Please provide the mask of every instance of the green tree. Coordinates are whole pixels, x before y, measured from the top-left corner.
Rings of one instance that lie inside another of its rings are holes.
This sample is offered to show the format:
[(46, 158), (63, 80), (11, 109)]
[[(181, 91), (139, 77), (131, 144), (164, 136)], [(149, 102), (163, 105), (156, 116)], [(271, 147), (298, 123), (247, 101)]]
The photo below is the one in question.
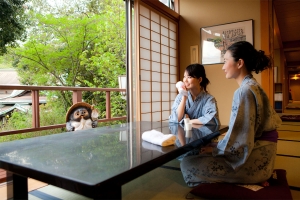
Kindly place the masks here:
[(26, 38), (26, 30), (27, 18), (25, 12), (25, 7), (26, 9), (25, 3), (29, 0), (1, 0), (0, 3), (0, 55), (2, 55), (7, 52), (7, 46), (9, 46), (13, 47), (17, 46), (17, 41), (19, 40), (24, 41)]
[[(22, 83), (28, 85), (74, 86), (88, 87), (113, 88), (117, 87), (118, 83), (118, 75), (125, 74), (125, 13), (124, 2), (120, 0), (103, 0), (81, 1), (77, 0), (72, 6), (67, 7), (63, 4), (54, 9), (41, 9), (37, 6), (32, 6), (31, 16), (32, 26), (30, 30), (28, 40), (19, 48), (13, 51), (16, 61), (15, 65), (21, 78)], [(95, 104), (99, 109), (101, 117), (105, 115), (105, 106), (100, 102), (105, 102), (105, 93), (96, 93), (86, 92), (82, 95), (86, 102)], [(112, 94), (112, 112), (116, 115), (124, 115), (126, 102), (122, 99), (120, 94), (116, 92)], [(47, 94), (54, 96), (58, 96), (61, 105), (64, 105), (65, 110), (72, 104), (70, 92), (61, 92), (56, 94), (50, 93)], [(93, 8), (94, 3), (101, 5), (98, 9)], [(41, 2), (40, 0), (36, 0), (32, 2)]]

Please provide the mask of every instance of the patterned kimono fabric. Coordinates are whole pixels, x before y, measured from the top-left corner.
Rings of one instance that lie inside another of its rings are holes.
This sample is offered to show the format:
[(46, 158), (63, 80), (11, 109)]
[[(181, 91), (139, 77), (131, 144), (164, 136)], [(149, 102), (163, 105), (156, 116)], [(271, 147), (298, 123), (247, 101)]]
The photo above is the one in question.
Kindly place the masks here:
[(277, 140), (278, 134), (276, 130), (281, 124), (281, 119), (271, 106), (267, 96), (261, 87), (251, 75), (247, 75), (244, 79), (240, 87), (235, 91), (233, 99), (229, 128), (224, 138), (218, 143), (217, 147), (213, 149), (213, 154), (192, 155), (184, 157), (181, 163), (181, 169), (184, 179), (188, 186), (192, 187), (205, 182), (225, 182), (230, 183), (253, 184), (259, 183), (265, 181), (271, 177), (273, 171), (277, 147)]
[[(188, 92), (188, 98), (186, 102), (185, 110), (185, 114), (189, 115), (190, 119), (198, 119), (204, 124), (219, 125), (219, 121), (217, 103), (214, 97), (208, 93), (204, 91), (201, 91), (199, 95), (196, 97), (194, 101), (193, 102), (192, 96), (190, 92)], [(172, 107), (171, 115), (169, 117), (169, 122), (171, 122), (178, 123), (177, 110), (182, 98), (182, 94), (178, 94), (176, 98)], [(180, 119), (179, 123), (183, 123), (183, 119), (184, 118)]]

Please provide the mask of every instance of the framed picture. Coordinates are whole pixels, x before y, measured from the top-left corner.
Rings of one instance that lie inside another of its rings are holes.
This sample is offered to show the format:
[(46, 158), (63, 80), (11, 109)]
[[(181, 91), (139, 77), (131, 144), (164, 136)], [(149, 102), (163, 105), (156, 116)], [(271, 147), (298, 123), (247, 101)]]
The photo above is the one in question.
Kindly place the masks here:
[(207, 27), (200, 28), (201, 34), (201, 38), (202, 60), (202, 64), (214, 64), (223, 63), (224, 59), (224, 55), (228, 47), (233, 43), (239, 41), (247, 41), (253, 44), (253, 19), (249, 20), (235, 22)]

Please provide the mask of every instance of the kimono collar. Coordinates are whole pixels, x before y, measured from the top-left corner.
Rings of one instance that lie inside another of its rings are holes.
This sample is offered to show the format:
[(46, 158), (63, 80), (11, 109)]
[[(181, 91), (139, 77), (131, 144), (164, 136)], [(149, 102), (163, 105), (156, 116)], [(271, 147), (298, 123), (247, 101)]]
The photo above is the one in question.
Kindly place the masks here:
[(188, 93), (188, 97), (190, 100), (191, 101), (196, 101), (200, 99), (201, 99), (201, 98), (205, 92), (204, 90), (201, 90), (197, 97), (196, 96), (195, 100), (193, 100), (192, 95), (189, 91)]
[(253, 78), (253, 75), (251, 74), (249, 74), (245, 76), (240, 86), (241, 88), (243, 86)]

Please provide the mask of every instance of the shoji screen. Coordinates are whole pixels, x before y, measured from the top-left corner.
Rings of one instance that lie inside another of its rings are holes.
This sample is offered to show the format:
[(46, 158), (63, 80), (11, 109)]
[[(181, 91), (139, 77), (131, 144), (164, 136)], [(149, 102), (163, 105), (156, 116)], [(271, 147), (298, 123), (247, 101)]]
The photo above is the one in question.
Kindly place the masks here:
[(153, 10), (145, 5), (139, 4), (139, 14), (138, 12), (139, 22), (138, 30), (139, 38), (139, 75), (140, 83), (139, 87), (140, 91), (140, 121), (167, 121), (170, 114), (172, 104), (177, 94), (177, 91), (175, 86), (178, 76), (178, 67), (177, 63), (178, 49), (177, 45), (178, 31), (178, 23), (173, 21), (164, 15), (158, 12)]

